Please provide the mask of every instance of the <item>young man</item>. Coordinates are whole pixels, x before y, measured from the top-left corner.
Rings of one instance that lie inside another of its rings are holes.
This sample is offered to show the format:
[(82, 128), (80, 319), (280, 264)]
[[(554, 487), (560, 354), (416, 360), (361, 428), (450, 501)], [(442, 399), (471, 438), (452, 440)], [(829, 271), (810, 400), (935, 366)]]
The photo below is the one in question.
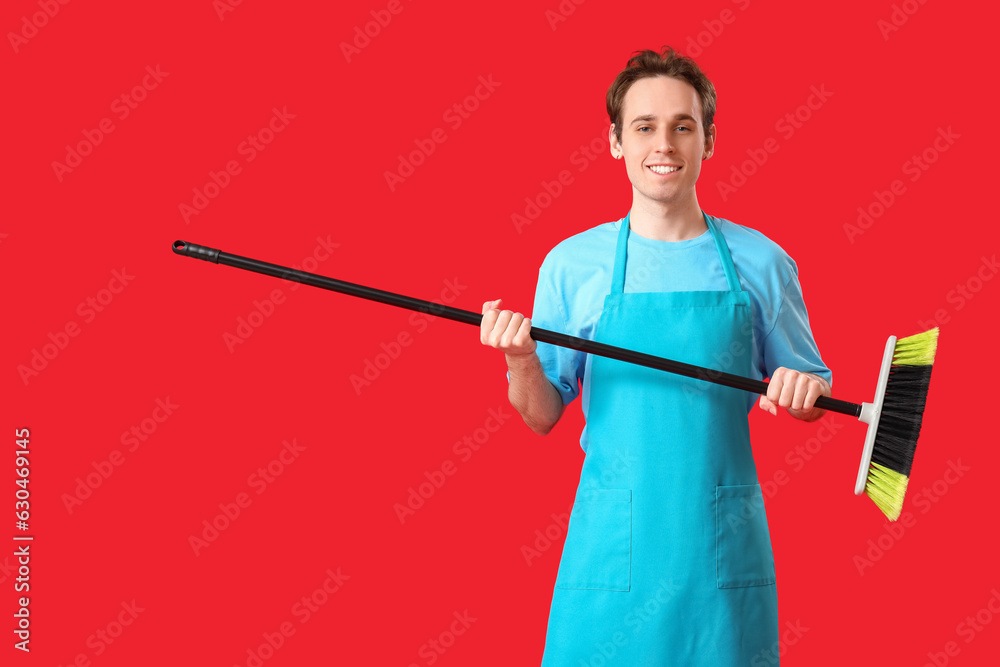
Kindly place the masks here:
[(747, 418), (756, 398), (745, 392), (535, 341), (530, 336), (531, 325), (745, 376), (771, 379), (767, 395), (759, 398), (759, 407), (775, 415), (779, 406), (798, 419), (812, 422), (824, 413), (812, 405), (819, 395), (830, 395), (831, 372), (823, 364), (811, 333), (794, 263), (780, 247), (756, 231), (702, 212), (695, 190), (702, 163), (715, 151), (715, 89), (696, 64), (665, 46), (664, 52), (638, 51), (608, 89), (610, 154), (623, 162), (634, 193), (631, 208), (623, 219), (593, 227), (558, 244), (542, 262), (531, 320), (501, 307), (501, 299), (484, 303), (481, 342), (506, 352), (510, 402), (534, 432), (547, 434), (582, 387), (582, 406), (586, 421), (580, 443), (586, 454), (553, 594), (542, 666), (547, 667), (589, 665), (747, 665), (764, 657), (779, 642), (774, 563), (761, 492), (751, 451)]

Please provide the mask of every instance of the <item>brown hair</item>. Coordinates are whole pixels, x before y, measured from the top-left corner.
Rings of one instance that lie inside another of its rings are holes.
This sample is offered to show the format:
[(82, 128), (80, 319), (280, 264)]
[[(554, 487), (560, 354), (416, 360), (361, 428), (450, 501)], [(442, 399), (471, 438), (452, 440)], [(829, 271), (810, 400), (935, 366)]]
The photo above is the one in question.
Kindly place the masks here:
[(610, 120), (615, 126), (615, 134), (620, 143), (622, 135), (622, 115), (626, 93), (637, 80), (648, 77), (667, 76), (685, 81), (693, 87), (701, 99), (703, 128), (706, 134), (713, 121), (716, 109), (716, 94), (715, 87), (691, 58), (679, 55), (671, 46), (664, 46), (662, 54), (649, 49), (634, 52), (628, 61), (626, 67), (617, 76), (609, 88), (607, 94), (607, 109)]

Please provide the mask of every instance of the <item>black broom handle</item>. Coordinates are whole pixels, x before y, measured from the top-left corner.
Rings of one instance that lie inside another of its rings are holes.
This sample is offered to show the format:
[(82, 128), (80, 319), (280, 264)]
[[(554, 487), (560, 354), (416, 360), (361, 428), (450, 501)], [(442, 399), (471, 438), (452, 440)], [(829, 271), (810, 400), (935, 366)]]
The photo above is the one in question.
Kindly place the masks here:
[[(178, 240), (173, 243), (173, 251), (177, 254), (213, 262), (379, 302), (481, 327), (482, 314), (360, 285), (228, 253)], [(529, 334), (535, 340), (673, 373), (759, 394), (766, 394), (768, 386), (766, 382), (668, 359), (532, 326)], [(821, 395), (815, 402), (816, 407), (856, 417), (861, 413), (861, 405)]]

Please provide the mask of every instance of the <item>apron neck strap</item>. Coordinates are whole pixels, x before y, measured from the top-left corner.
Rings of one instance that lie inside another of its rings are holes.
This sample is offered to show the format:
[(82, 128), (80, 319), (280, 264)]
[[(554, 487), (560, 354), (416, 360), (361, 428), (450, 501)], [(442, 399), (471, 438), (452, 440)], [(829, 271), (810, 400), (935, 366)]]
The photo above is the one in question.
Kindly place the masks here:
[[(611, 294), (624, 293), (625, 271), (627, 260), (627, 244), (630, 231), (630, 211), (622, 221), (617, 242)], [(715, 243), (730, 290), (736, 292), (742, 291), (737, 277), (736, 272), (727, 243), (709, 216), (702, 211), (708, 228), (714, 239)]]

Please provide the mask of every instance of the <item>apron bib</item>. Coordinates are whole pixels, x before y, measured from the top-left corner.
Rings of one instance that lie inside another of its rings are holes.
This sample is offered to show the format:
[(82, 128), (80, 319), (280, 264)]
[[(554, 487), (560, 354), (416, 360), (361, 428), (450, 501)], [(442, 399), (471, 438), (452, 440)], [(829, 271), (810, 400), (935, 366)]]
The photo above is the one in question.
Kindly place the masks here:
[[(595, 355), (592, 360), (587, 449), (553, 593), (542, 665), (548, 667), (705, 665), (746, 667), (754, 659), (771, 660), (779, 638), (774, 561), (760, 487), (751, 450), (745, 392)], [(611, 290), (606, 299), (594, 338), (601, 342), (746, 376), (751, 376), (752, 316), (749, 295), (742, 290), (725, 239), (705, 214), (730, 290), (624, 293), (630, 215), (623, 220), (618, 237)]]

